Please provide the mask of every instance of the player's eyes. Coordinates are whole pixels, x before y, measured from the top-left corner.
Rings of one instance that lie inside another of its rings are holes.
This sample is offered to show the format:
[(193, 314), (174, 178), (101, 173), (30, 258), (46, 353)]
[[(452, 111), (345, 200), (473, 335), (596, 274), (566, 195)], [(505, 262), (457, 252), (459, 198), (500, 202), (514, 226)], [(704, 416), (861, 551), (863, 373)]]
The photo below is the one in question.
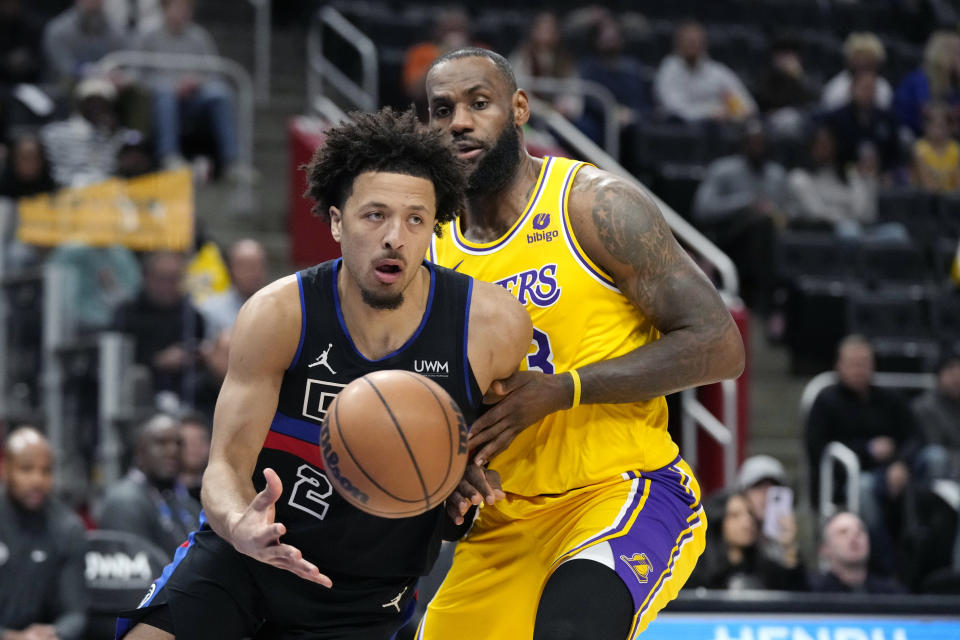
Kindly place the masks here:
[(380, 220), (384, 217), (382, 212), (376, 211), (371, 211), (365, 216), (369, 219), (374, 220)]
[(489, 102), (486, 100), (481, 99), (474, 102), (474, 107), (478, 109), (484, 109), (488, 106)]
[(450, 113), (450, 109), (448, 107), (443, 106), (439, 107), (433, 107), (433, 114), (435, 118), (443, 118), (447, 117)]
[(411, 224), (413, 224), (417, 225), (422, 224), (423, 220), (424, 219), (420, 216), (418, 215), (414, 215), (410, 217), (410, 219)]

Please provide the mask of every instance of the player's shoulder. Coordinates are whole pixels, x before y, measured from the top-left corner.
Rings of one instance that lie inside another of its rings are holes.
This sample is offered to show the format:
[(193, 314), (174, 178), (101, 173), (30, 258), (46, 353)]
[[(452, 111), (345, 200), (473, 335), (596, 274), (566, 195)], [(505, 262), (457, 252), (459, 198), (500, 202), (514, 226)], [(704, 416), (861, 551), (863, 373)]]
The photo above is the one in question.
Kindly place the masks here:
[(288, 311), (295, 311), (299, 316), (300, 306), (300, 285), (296, 274), (291, 274), (273, 281), (256, 292), (246, 301), (241, 309), (241, 314), (245, 314), (249, 319), (252, 317), (267, 316)]
[(524, 334), (530, 331), (531, 323), (529, 315), (526, 310), (509, 291), (499, 285), (478, 280), (474, 280), (474, 284), (470, 312), (471, 323), (480, 322), (492, 328), (495, 333), (502, 335)]

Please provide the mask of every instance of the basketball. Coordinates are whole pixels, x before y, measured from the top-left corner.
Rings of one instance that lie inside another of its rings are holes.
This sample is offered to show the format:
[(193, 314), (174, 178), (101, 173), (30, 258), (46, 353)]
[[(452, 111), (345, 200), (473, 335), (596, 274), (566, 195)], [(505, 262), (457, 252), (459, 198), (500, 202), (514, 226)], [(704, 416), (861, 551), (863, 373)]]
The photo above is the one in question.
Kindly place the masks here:
[(450, 395), (432, 380), (410, 371), (386, 370), (368, 374), (353, 381), (342, 390), (329, 406), (320, 433), (320, 445), (327, 474), (336, 490), (350, 503), (367, 513), (386, 518), (403, 518), (421, 514), (441, 504), (456, 487), (463, 475), (467, 459), (467, 428), (463, 415)]

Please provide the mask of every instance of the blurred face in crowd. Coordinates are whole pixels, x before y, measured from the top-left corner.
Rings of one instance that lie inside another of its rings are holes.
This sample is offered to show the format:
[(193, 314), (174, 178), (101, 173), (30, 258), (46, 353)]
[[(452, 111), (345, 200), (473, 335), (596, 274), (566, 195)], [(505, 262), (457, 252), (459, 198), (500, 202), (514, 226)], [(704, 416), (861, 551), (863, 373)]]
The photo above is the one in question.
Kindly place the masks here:
[(960, 401), (960, 359), (954, 359), (942, 368), (938, 376), (938, 386), (942, 393), (955, 400)]
[(87, 13), (100, 12), (103, 7), (103, 0), (76, 0), (76, 8), (83, 13)]
[(166, 0), (163, 7), (164, 18), (168, 29), (174, 33), (178, 33), (193, 20), (193, 7), (192, 0)]
[(851, 513), (841, 513), (829, 521), (824, 532), (820, 553), (822, 557), (832, 564), (847, 567), (862, 567), (866, 565), (870, 550), (869, 536), (862, 520), (857, 516)]
[(841, 347), (836, 366), (836, 370), (841, 384), (858, 393), (867, 393), (875, 371), (873, 352), (869, 345), (857, 342), (852, 342)]
[(455, 10), (447, 10), (442, 13), (438, 19), (435, 29), (437, 42), (443, 51), (450, 51), (467, 46), (469, 41), (469, 18), (463, 11)]
[(744, 138), (744, 151), (747, 158), (754, 165), (762, 166), (766, 159), (767, 153), (766, 139), (762, 128), (758, 125), (755, 126), (751, 125)]
[(757, 521), (763, 521), (766, 508), (766, 498), (769, 488), (777, 484), (773, 479), (763, 479), (758, 482), (744, 491), (744, 495), (748, 501), (750, 512)]
[(848, 65), (851, 72), (855, 74), (863, 72), (874, 72), (880, 67), (880, 59), (873, 51), (866, 49), (855, 49), (848, 58)]
[(951, 134), (950, 118), (948, 108), (937, 105), (938, 106), (931, 106), (927, 111), (924, 118), (924, 137), (933, 142), (942, 142), (947, 140)]
[(14, 146), (11, 160), (14, 174), (18, 180), (27, 183), (36, 181), (42, 177), (43, 166), (42, 152), (39, 141), (35, 138), (29, 137), (18, 140)]
[(173, 253), (160, 253), (149, 257), (144, 276), (144, 291), (148, 299), (154, 304), (161, 307), (168, 307), (176, 305), (181, 298), (185, 267), (183, 257)]
[(181, 457), (182, 471), (186, 473), (198, 474), (203, 472), (206, 467), (209, 456), (210, 444), (210, 429), (204, 424), (193, 421), (185, 421), (180, 424)]
[(876, 84), (876, 75), (871, 72), (861, 72), (854, 77), (851, 87), (851, 100), (860, 110), (872, 110), (875, 104)]
[(811, 158), (816, 166), (827, 166), (833, 163), (835, 159), (835, 146), (833, 136), (828, 129), (819, 129), (813, 133), (813, 140), (811, 144)]
[(519, 129), (529, 118), (527, 96), (521, 91), (513, 91), (492, 60), (479, 56), (450, 60), (437, 65), (429, 73), (426, 81), (431, 124), (447, 133), (456, 154), (464, 164), (468, 179), (467, 193), (471, 196), (498, 192), (513, 179), (520, 161), (522, 149)]
[(46, 504), (53, 489), (53, 456), (48, 442), (39, 432), (32, 428), (16, 429), (8, 438), (5, 449), (5, 458), (2, 464), (2, 480), (8, 494), (13, 501), (21, 507), (30, 511), (41, 510)]
[(0, 20), (12, 18), (20, 15), (21, 11), (21, 4), (20, 0), (0, 0)]
[(173, 418), (166, 416), (158, 416), (152, 419), (141, 436), (138, 445), (137, 461), (140, 469), (151, 481), (164, 484), (173, 482), (180, 473), (181, 465), (181, 438), (179, 425)]
[(756, 543), (758, 533), (756, 520), (751, 513), (749, 503), (743, 495), (735, 494), (728, 499), (722, 525), (723, 539), (728, 546), (739, 548), (747, 548)]
[(623, 37), (618, 23), (611, 19), (605, 19), (600, 23), (597, 35), (595, 45), (598, 54), (605, 56), (616, 56), (621, 53), (623, 46)]
[(78, 105), (78, 109), (81, 115), (92, 124), (100, 129), (109, 130), (113, 130), (117, 123), (117, 116), (114, 103), (112, 100), (100, 95), (91, 95), (82, 99)]
[(267, 274), (267, 268), (266, 255), (262, 247), (258, 242), (249, 239), (239, 241), (232, 247), (229, 261), (230, 273), (234, 286), (243, 299), (247, 299), (266, 284)]
[(695, 24), (687, 24), (679, 29), (676, 36), (676, 53), (689, 65), (694, 65), (702, 58), (706, 51), (706, 37), (702, 26)]
[(556, 16), (550, 12), (545, 12), (537, 15), (531, 28), (530, 39), (535, 48), (539, 48), (548, 49), (556, 47), (559, 42), (559, 28)]

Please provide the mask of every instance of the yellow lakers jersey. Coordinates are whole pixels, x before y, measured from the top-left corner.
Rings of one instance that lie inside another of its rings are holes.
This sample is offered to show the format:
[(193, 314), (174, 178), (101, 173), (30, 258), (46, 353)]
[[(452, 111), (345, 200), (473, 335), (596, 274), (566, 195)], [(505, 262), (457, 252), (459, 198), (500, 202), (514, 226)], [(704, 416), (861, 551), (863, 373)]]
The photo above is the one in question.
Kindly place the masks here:
[[(533, 341), (521, 368), (553, 374), (620, 356), (660, 337), (656, 329), (616, 287), (612, 279), (584, 254), (572, 230), (567, 204), (573, 179), (584, 163), (562, 158), (546, 157), (529, 203), (512, 227), (498, 240), (480, 244), (465, 239), (456, 220), (444, 226), (442, 238), (433, 238), (429, 256), (435, 263), (505, 287), (527, 308), (534, 326)], [(505, 491), (528, 496), (559, 493), (608, 479), (630, 470), (655, 470), (671, 463), (679, 452), (667, 431), (667, 406), (663, 396), (649, 401), (624, 404), (590, 404), (554, 413), (519, 433), (509, 447), (491, 460), (490, 467), (500, 473)]]

